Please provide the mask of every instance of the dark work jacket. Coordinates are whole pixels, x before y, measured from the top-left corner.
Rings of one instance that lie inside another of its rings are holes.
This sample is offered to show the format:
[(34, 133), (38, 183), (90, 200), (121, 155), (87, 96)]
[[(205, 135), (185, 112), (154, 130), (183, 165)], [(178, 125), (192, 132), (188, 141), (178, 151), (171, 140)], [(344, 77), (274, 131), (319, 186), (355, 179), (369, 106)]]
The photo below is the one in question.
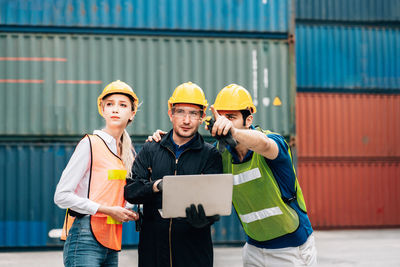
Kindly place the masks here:
[(196, 138), (183, 153), (176, 160), (171, 139), (172, 129), (159, 143), (155, 142), (146, 143), (135, 159), (132, 179), (128, 179), (124, 192), (125, 199), (129, 202), (135, 204), (143, 204), (143, 222), (139, 237), (138, 251), (139, 255), (139, 266), (148, 267), (160, 267), (169, 266), (178, 267), (197, 266), (202, 267), (213, 266), (213, 250), (211, 237), (210, 226), (198, 229), (191, 226), (184, 218), (168, 219), (163, 219), (157, 210), (162, 208), (162, 194), (152, 192), (153, 182), (167, 175), (211, 174), (222, 173), (222, 161), (219, 152), (212, 145), (205, 143), (201, 135), (197, 134), (192, 138)]

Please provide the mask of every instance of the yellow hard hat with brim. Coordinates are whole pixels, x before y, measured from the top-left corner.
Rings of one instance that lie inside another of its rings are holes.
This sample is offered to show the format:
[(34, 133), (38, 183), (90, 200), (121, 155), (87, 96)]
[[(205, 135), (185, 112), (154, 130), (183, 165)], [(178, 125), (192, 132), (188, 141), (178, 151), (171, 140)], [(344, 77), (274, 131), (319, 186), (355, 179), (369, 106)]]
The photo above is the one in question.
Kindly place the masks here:
[(205, 95), (202, 89), (196, 84), (189, 81), (178, 86), (174, 91), (172, 95), (168, 101), (168, 106), (169, 110), (171, 109), (174, 104), (183, 103), (193, 104), (203, 106), (203, 111), (205, 111), (208, 105), (206, 98), (205, 100)]
[(100, 95), (97, 100), (98, 110), (99, 113), (102, 117), (102, 113), (101, 102), (105, 96), (112, 94), (119, 93), (124, 94), (130, 97), (133, 101), (134, 109), (133, 109), (135, 113), (137, 110), (139, 100), (138, 98), (131, 87), (127, 84), (126, 83), (119, 80), (116, 81), (112, 82), (105, 87), (103, 91)]
[(250, 93), (243, 87), (239, 85), (235, 84), (230, 84), (222, 89), (218, 94), (215, 101), (213, 105), (216, 110), (248, 110), (252, 113), (256, 113), (256, 108), (252, 100)]

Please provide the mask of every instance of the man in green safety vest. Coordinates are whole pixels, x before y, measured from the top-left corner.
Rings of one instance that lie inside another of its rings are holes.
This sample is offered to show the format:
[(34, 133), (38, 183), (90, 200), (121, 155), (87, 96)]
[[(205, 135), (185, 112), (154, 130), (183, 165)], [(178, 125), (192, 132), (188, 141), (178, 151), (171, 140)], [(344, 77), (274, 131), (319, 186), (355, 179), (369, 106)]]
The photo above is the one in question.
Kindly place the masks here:
[[(307, 214), (305, 203), (292, 161), (290, 148), (283, 137), (276, 133), (253, 126), (253, 114), (256, 113), (256, 108), (248, 91), (244, 88), (236, 84), (231, 84), (222, 89), (217, 96), (215, 102), (211, 107), (214, 118), (213, 122), (206, 122), (212, 135), (219, 141), (215, 144), (222, 153), (223, 171), (234, 175), (233, 204), (247, 236), (247, 241), (243, 250), (243, 266), (255, 266), (317, 266), (317, 256), (312, 227)], [(157, 130), (148, 140), (159, 141), (163, 131)]]
[[(234, 175), (233, 198), (233, 204), (247, 236), (247, 241), (244, 247), (243, 256), (244, 266), (316, 266), (316, 252), (312, 227), (306, 212), (306, 207), (302, 192), (298, 182), (292, 160), (289, 146), (281, 135), (276, 133), (253, 126), (253, 114), (257, 110), (248, 91), (240, 85), (232, 84), (222, 89), (217, 96), (214, 104), (211, 108), (215, 119), (212, 129), (209, 129), (212, 135), (218, 139), (217, 146), (225, 145), (226, 149), (222, 149), (223, 171)], [(232, 148), (231, 142), (225, 142), (228, 136), (236, 141), (236, 146)]]

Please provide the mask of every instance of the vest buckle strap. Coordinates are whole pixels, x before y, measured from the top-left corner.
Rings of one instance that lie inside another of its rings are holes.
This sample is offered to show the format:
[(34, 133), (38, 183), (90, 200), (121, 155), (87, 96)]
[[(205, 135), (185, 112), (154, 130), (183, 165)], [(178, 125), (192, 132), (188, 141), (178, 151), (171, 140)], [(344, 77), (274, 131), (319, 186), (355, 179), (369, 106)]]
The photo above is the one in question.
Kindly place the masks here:
[(289, 204), (293, 201), (297, 199), (296, 195), (292, 196), (294, 197), (288, 198), (282, 196), (282, 199), (284, 203)]
[(78, 212), (74, 211), (70, 209), (67, 209), (67, 212), (70, 216), (78, 218), (82, 218), (86, 215), (84, 214), (82, 214)]

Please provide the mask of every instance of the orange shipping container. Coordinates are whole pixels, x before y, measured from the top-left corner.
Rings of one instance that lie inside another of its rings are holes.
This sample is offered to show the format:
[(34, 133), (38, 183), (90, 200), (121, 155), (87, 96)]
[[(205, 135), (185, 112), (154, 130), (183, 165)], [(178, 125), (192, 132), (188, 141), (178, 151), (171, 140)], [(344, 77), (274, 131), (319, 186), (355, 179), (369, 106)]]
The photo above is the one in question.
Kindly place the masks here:
[(299, 180), (304, 194), (310, 219), (315, 229), (340, 228), (381, 227), (400, 227), (400, 162), (303, 162), (298, 163), (297, 167)]
[(360, 158), (383, 157), (393, 160), (393, 157), (399, 160), (400, 154), (400, 95), (366, 94), (344, 94), (322, 93), (297, 93), (296, 104), (297, 149), (299, 161), (304, 157), (328, 157), (340, 158), (355, 157)]

